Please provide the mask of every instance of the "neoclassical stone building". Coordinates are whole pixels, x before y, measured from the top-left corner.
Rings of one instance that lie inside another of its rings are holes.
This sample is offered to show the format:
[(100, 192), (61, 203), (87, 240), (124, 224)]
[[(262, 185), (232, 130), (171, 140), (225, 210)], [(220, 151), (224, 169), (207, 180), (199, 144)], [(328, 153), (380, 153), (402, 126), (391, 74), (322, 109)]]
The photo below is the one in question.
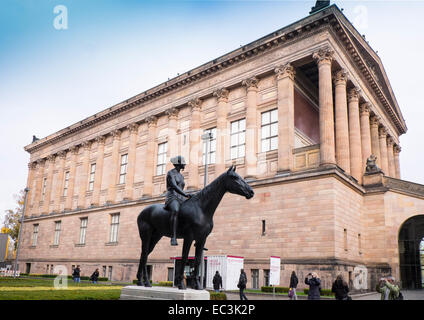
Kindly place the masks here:
[[(313, 270), (319, 273), (326, 288), (339, 272), (352, 283), (355, 279), (354, 268), (359, 265), (367, 266), (370, 289), (381, 275), (392, 274), (404, 284), (421, 282), (420, 266), (412, 263), (409, 231), (424, 236), (418, 222), (424, 216), (424, 186), (401, 180), (399, 160), (399, 136), (408, 131), (380, 58), (336, 6), (332, 5), (312, 13), (303, 19), (46, 137), (24, 147), (30, 154), (28, 180), (29, 193), (19, 268), (32, 273), (51, 273), (55, 265), (81, 266), (83, 275), (89, 275), (97, 267), (102, 275), (117, 280), (134, 280), (141, 248), (136, 222), (139, 212), (147, 205), (164, 202), (165, 174), (171, 168), (170, 157), (180, 154), (189, 162), (184, 173), (188, 190), (196, 191), (203, 187), (204, 161), (208, 157), (209, 182), (233, 164), (254, 189), (255, 197), (250, 200), (227, 194), (215, 213), (215, 226), (206, 244), (209, 255), (229, 254), (243, 256), (250, 287), (258, 287), (267, 283), (270, 256), (281, 256), (281, 285), (288, 285), (291, 271), (296, 270), (300, 279)], [(167, 238), (163, 238), (150, 257), (149, 263), (153, 281), (166, 280), (172, 272), (173, 262), (170, 258), (181, 255), (181, 246), (171, 247)], [(367, 159), (374, 154), (381, 172), (370, 174), (365, 172)], [(207, 156), (201, 135), (206, 131), (214, 133)], [(410, 227), (400, 239), (402, 227), (407, 220)]]

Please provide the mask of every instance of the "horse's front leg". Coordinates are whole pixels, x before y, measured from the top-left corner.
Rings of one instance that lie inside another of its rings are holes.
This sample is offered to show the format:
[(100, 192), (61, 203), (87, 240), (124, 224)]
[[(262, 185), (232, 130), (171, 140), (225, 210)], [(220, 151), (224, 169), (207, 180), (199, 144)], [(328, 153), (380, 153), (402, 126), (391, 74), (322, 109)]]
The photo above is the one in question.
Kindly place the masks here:
[[(204, 289), (203, 288), (203, 283), (201, 283), (200, 278), (200, 274), (199, 272), (203, 256), (204, 244), (205, 246), (206, 239), (199, 239), (201, 240), (196, 240), (195, 247), (196, 247), (195, 252), (195, 268), (194, 272), (196, 276), (196, 285), (195, 289), (200, 290)], [(200, 271), (203, 272), (203, 270)]]
[(189, 238), (184, 238), (182, 253), (181, 267), (178, 274), (176, 279), (176, 283), (179, 289), (186, 289), (186, 287), (184, 283), (184, 272), (185, 264), (186, 264), (188, 260), (188, 256), (192, 242), (193, 241), (191, 237)]

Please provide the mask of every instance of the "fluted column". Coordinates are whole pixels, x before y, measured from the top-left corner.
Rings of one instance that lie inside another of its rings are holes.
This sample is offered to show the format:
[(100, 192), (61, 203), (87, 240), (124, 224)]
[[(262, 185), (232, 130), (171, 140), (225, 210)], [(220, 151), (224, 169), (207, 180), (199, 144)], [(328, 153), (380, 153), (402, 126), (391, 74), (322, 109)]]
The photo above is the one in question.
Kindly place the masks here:
[(129, 131), (129, 138), (128, 157), (128, 161), (126, 179), (125, 183), (124, 200), (133, 200), (134, 196), (133, 197), (134, 191), (134, 179), (136, 163), (136, 150), (138, 134), (138, 128), (139, 126), (136, 122), (131, 124), (126, 127)]
[(43, 180), (45, 163), (45, 159), (40, 159), (38, 160), (37, 161), (37, 178), (35, 191), (34, 204), (33, 210), (35, 214), (40, 214), (40, 205), (42, 189)]
[(349, 137), (350, 159), (350, 167), (351, 175), (357, 180), (359, 184), (362, 184), (362, 165), (363, 161), (362, 154), (361, 131), (360, 124), (359, 101), (359, 93), (358, 89), (354, 88), (349, 91), (348, 95), (349, 131)]
[(190, 148), (189, 171), (189, 178), (188, 189), (194, 190), (199, 189), (199, 154), (202, 150), (201, 139), (201, 131), (200, 127), (201, 121), (201, 100), (197, 98), (188, 102), (188, 104), (191, 109), (190, 139)]
[(335, 119), (336, 141), (336, 158), (338, 166), (344, 170), (348, 174), (350, 174), (350, 160), (349, 137), (348, 117), (347, 96), (346, 87), (347, 79), (347, 75), (344, 70), (340, 70), (336, 72), (334, 79), (335, 87)]
[(216, 115), (217, 115), (216, 148), (216, 158), (215, 171), (217, 176), (224, 172), (225, 168), (226, 142), (225, 138), (228, 136), (227, 122), (228, 104), (228, 98), (229, 92), (226, 88), (221, 88), (216, 90), (213, 94), (218, 100)]
[(379, 117), (374, 115), (370, 117), (371, 142), (371, 146), (372, 154), (377, 157), (377, 161), (376, 162), (378, 167), (381, 168), (381, 156), (380, 152), (379, 133)]
[(388, 161), (387, 148), (387, 131), (384, 127), (380, 127), (379, 130), (379, 140), (380, 146), (381, 168), (383, 171), (385, 175), (389, 175)]
[(361, 143), (362, 157), (361, 176), (365, 172), (367, 160), (372, 154), (371, 140), (370, 121), (370, 106), (367, 102), (360, 105), (360, 117)]
[(146, 149), (146, 154), (144, 174), (144, 179), (143, 196), (150, 197), (152, 196), (153, 188), (154, 163), (155, 151), (156, 137), (157, 121), (157, 117), (151, 116), (145, 119), (148, 124), (148, 139)]
[(395, 173), (395, 178), (400, 179), (401, 179), (400, 164), (400, 157), (401, 147), (397, 145), (394, 148), (394, 155)]
[(78, 206), (79, 208), (83, 208), (87, 205), (85, 205), (85, 200), (88, 183), (88, 175), (90, 159), (90, 155), (91, 141), (84, 141), (82, 144), (84, 150), (83, 153), (83, 161), (81, 171), (81, 181), (79, 189), (78, 202)]
[(54, 208), (54, 212), (59, 212), (60, 210), (61, 197), (63, 193), (64, 175), (65, 169), (66, 151), (59, 151), (58, 154), (59, 161), (58, 166), (58, 172), (56, 186), (55, 191)]
[(118, 173), (119, 163), (119, 152), (121, 137), (121, 130), (112, 130), (111, 134), (113, 138), (112, 147), (111, 164), (111, 168), (109, 172), (109, 182), (107, 196), (107, 203), (111, 203), (115, 202), (116, 196), (116, 189)]
[(93, 192), (92, 197), (92, 201), (91, 201), (93, 206), (98, 206), (100, 203), (100, 195), (102, 184), (103, 173), (104, 161), (104, 154), (105, 140), (106, 140), (105, 136), (99, 136), (95, 138), (96, 143), (97, 141), (96, 168), (94, 182)]
[(278, 151), (277, 172), (282, 173), (293, 171), (294, 163), (293, 153), (295, 136), (294, 131), (294, 89), (295, 71), (293, 66), (289, 63), (278, 67), (274, 71), (277, 78), (277, 96), (278, 118)]
[(46, 187), (43, 204), (42, 213), (49, 213), (49, 208), (50, 204), (53, 178), (53, 174), (55, 161), (56, 158), (55, 155), (50, 155), (47, 157), (48, 169), (46, 184)]
[(78, 146), (74, 146), (70, 148), (71, 154), (69, 177), (68, 190), (66, 199), (65, 204), (65, 210), (71, 210), (73, 205), (74, 188), (75, 184), (76, 166), (77, 161), (77, 157), (79, 149)]
[(320, 166), (331, 165), (336, 165), (335, 154), (334, 121), (333, 105), (332, 82), (331, 67), (334, 51), (327, 49), (322, 49), (312, 55), (317, 62), (319, 75), (319, 103), (320, 141)]
[(27, 187), (29, 190), (27, 197), (27, 204), (26, 209), (25, 216), (29, 216), (30, 212), (31, 202), (35, 193), (33, 186), (36, 173), (36, 162), (30, 162), (28, 165), (28, 170)]
[(167, 154), (166, 171), (170, 170), (174, 167), (172, 163), (170, 163), (170, 159), (178, 155), (177, 132), (178, 112), (180, 111), (176, 108), (171, 108), (165, 112), (168, 117), (168, 130), (167, 143), (168, 141), (167, 150)]
[(394, 178), (396, 177), (395, 163), (394, 154), (394, 141), (392, 137), (388, 136), (387, 139), (387, 147), (388, 163), (388, 167), (389, 171), (387, 175)]
[(245, 178), (253, 178), (256, 176), (257, 156), (257, 104), (258, 80), (256, 77), (252, 77), (243, 81), (242, 85), (246, 87), (247, 94), (246, 103), (246, 124), (245, 147), (246, 173)]

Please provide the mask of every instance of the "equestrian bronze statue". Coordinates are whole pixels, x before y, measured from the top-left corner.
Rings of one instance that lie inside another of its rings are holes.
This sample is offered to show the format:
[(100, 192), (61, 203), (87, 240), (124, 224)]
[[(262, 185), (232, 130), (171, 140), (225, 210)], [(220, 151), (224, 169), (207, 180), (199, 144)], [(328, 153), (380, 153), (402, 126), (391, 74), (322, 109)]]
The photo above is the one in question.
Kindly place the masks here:
[[(254, 190), (235, 172), (236, 168), (232, 166), (225, 172), (200, 191), (190, 196), (183, 191), (184, 181), (179, 169), (183, 169), (184, 158), (179, 156), (173, 161), (177, 164), (176, 168), (171, 170), (171, 183), (175, 189), (169, 186), (166, 201), (167, 205), (159, 204), (151, 205), (142, 210), (137, 219), (138, 228), (142, 244), (141, 256), (137, 276), (137, 285), (149, 287), (151, 286), (148, 276), (146, 263), (149, 255), (162, 236), (183, 239), (182, 258), (182, 267), (186, 264), (191, 244), (195, 241), (195, 265), (194, 274), (198, 275), (202, 254), (206, 240), (213, 228), (213, 216), (226, 191), (249, 199), (254, 196)], [(184, 267), (176, 271), (175, 282), (179, 289), (185, 289), (183, 278)], [(204, 289), (198, 276), (195, 283), (195, 289)], [(182, 197), (187, 198), (184, 202)]]

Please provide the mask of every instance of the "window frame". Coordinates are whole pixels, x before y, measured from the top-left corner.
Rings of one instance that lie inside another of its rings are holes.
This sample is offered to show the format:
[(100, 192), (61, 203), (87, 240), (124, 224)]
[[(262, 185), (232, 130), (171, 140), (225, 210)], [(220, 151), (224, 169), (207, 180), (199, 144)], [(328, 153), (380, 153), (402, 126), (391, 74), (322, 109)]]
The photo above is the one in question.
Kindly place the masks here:
[(121, 155), (120, 169), (119, 180), (119, 184), (125, 184), (126, 182), (126, 178), (128, 163), (128, 153)]
[[(211, 127), (213, 128), (205, 129), (203, 133), (205, 133), (203, 134), (212, 133), (212, 139), (207, 141), (203, 141), (202, 148), (202, 164), (205, 165), (205, 162), (207, 156), (208, 158), (208, 164), (215, 164), (216, 162), (216, 144), (217, 136), (216, 131), (217, 133), (217, 127)], [(206, 143), (209, 143), (208, 151), (208, 155), (206, 155)]]
[(157, 162), (156, 167), (156, 175), (158, 176), (166, 174), (166, 162), (168, 147), (167, 148), (168, 143), (167, 140), (166, 142), (160, 143), (158, 144), (157, 159), (156, 157)]
[[(90, 166), (89, 180), (88, 191), (93, 191), (94, 189), (94, 185), (96, 169), (96, 163), (92, 163)], [(93, 169), (94, 167), (94, 171)]]
[[(245, 157), (246, 152), (245, 148), (246, 144), (246, 118), (242, 118), (231, 122), (230, 127), (230, 159), (232, 160)], [(234, 126), (237, 122), (237, 131), (233, 131)], [(236, 137), (237, 143), (235, 144), (233, 140), (235, 136)], [(233, 156), (233, 150), (236, 150), (236, 156)], [(242, 153), (239, 151), (243, 149)], [(241, 139), (244, 142), (240, 142)], [(240, 125), (243, 124), (243, 126)], [(243, 137), (242, 139), (240, 138)]]
[(58, 246), (60, 241), (61, 223), (62, 225), (61, 220), (57, 220), (59, 221), (55, 221), (55, 227), (54, 234), (53, 245)]
[[(82, 217), (84, 218), (80, 218), (80, 228), (79, 243), (77, 244), (84, 245), (86, 244), (86, 236), (88, 224), (88, 217)], [(85, 223), (85, 224), (83, 223), (84, 221)]]
[[(275, 109), (268, 110), (261, 113), (261, 152), (266, 152), (271, 151), (278, 150), (278, 108), (273, 108)], [(264, 122), (264, 116), (268, 115), (269, 120)], [(272, 129), (276, 127), (276, 131), (273, 135)], [(264, 136), (264, 131), (268, 131), (268, 135)], [(276, 142), (273, 148), (272, 145), (273, 141)], [(273, 117), (275, 114), (275, 118)]]
[(33, 224), (32, 241), (32, 245), (33, 247), (37, 246), (38, 241), (39, 225), (40, 224)]
[(110, 221), (110, 226), (109, 243), (117, 243), (118, 241), (119, 229), (120, 217), (120, 213), (115, 213), (110, 215), (111, 223)]
[(63, 191), (62, 195), (65, 197), (67, 196), (69, 184), (70, 171), (66, 171), (64, 177), (64, 184)]

